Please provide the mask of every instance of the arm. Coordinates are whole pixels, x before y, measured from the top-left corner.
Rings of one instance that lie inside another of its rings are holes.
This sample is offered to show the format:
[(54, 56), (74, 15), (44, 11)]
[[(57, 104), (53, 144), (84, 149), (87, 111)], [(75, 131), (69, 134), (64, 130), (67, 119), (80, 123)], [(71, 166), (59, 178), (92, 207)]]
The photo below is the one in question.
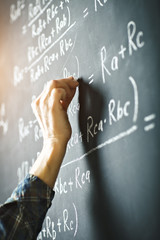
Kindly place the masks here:
[(15, 239), (17, 240), (22, 239), (27, 240), (36, 239), (37, 236), (41, 229), (43, 221), (52, 201), (54, 194), (52, 190), (56, 180), (66, 149), (67, 143), (71, 135), (71, 127), (67, 115), (67, 109), (75, 93), (78, 82), (71, 77), (67, 79), (55, 80), (49, 82), (46, 87), (36, 100), (32, 103), (32, 107), (43, 133), (43, 148), (38, 158), (31, 169), (30, 173), (18, 187), (13, 192), (11, 197), (7, 200), (5, 204), (0, 207), (0, 239)]

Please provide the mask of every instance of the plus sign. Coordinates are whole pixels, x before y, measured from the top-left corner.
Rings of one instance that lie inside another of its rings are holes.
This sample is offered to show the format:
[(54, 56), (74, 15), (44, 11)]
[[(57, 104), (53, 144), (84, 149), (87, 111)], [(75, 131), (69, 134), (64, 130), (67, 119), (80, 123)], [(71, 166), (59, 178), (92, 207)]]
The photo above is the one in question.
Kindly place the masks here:
[(121, 44), (121, 48), (119, 52), (119, 56), (120, 54), (123, 60), (125, 58), (125, 54), (124, 54), (126, 50), (126, 48), (122, 45)]
[(46, 26), (46, 22), (47, 21), (43, 20), (43, 27), (45, 30)]
[(63, 6), (64, 2), (61, 1), (59, 6), (63, 11)]
[(54, 39), (55, 30), (56, 29), (52, 28), (51, 34)]
[(61, 232), (61, 222), (59, 218), (57, 224), (59, 232)]
[(43, 228), (42, 233), (43, 233), (43, 237), (47, 236), (46, 235), (46, 230), (47, 229)]
[(71, 192), (72, 190), (73, 182), (71, 178), (70, 177), (70, 182), (69, 180), (68, 184), (70, 187)]
[(58, 61), (59, 55), (57, 52), (55, 56)]

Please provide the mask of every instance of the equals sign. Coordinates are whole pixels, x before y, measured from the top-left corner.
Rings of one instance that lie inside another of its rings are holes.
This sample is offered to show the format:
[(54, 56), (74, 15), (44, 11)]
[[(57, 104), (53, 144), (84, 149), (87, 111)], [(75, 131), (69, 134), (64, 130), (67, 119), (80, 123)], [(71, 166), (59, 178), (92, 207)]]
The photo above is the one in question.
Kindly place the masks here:
[[(146, 122), (147, 123), (153, 121), (156, 117), (156, 115), (154, 114), (152, 114), (147, 116), (144, 118), (145, 123)], [(155, 128), (155, 123), (151, 122), (153, 123), (150, 123), (144, 127), (145, 132), (146, 131), (149, 131)]]
[(90, 80), (89, 83), (89, 84), (93, 83), (94, 79), (93, 76), (95, 75), (93, 74), (91, 75), (90, 75), (88, 79)]
[(84, 16), (82, 17), (86, 18), (89, 13), (88, 12), (88, 8), (86, 8), (83, 12)]

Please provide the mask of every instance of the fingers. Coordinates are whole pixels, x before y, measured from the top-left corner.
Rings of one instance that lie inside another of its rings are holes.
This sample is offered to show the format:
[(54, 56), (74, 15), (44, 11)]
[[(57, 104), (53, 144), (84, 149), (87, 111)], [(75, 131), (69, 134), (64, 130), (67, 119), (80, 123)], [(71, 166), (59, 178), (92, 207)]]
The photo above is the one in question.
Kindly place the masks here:
[(52, 136), (60, 136), (65, 139), (69, 137), (71, 132), (71, 128), (68, 120), (67, 109), (74, 96), (76, 91), (76, 87), (79, 85), (77, 81), (72, 77), (65, 79), (55, 80), (49, 81), (42, 92), (32, 103), (32, 108), (35, 115), (39, 123), (42, 130), (43, 136), (45, 138)]
[(61, 88), (65, 89), (67, 96), (70, 96), (71, 94), (71, 90), (72, 90), (69, 85), (70, 84), (68, 84), (64, 81), (62, 79), (60, 80), (52, 80), (48, 83), (49, 89), (49, 95), (51, 93), (53, 89), (57, 88)]
[[(36, 99), (32, 104), (32, 108), (36, 116), (39, 108), (44, 107), (48, 101), (50, 102), (50, 106), (55, 103), (56, 105), (58, 102), (58, 106), (60, 106), (59, 104), (61, 103), (61, 107), (63, 107), (66, 112), (67, 110), (67, 109), (75, 94), (76, 88), (79, 84), (73, 77), (70, 77), (65, 79), (53, 80), (49, 81), (47, 85), (42, 92)], [(39, 116), (39, 119), (42, 123), (42, 118), (41, 120)]]
[(72, 95), (71, 94), (71, 90), (76, 88), (79, 84), (73, 77), (70, 77), (68, 78), (56, 80), (52, 80), (48, 83), (52, 91), (53, 88), (63, 88), (65, 89), (68, 96)]
[(64, 89), (66, 92), (65, 98), (64, 96), (63, 99), (58, 99), (60, 100), (63, 107), (66, 112), (67, 110), (67, 109), (75, 94), (76, 88), (79, 84), (73, 77), (70, 77), (65, 79), (53, 80), (49, 81), (48, 85), (49, 89), (49, 94), (48, 92), (49, 96), (53, 90), (54, 89)]
[(79, 84), (77, 80), (75, 80), (71, 75), (71, 77), (64, 79), (60, 79), (60, 81), (62, 81), (68, 84), (70, 88), (76, 88)]

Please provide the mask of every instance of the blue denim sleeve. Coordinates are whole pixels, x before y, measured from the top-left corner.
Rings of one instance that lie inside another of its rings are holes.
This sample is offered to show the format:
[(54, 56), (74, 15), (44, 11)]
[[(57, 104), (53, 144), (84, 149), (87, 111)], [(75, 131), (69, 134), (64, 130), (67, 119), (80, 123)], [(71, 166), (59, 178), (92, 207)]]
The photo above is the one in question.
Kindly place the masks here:
[(29, 240), (33, 239), (35, 240), (42, 227), (43, 221), (47, 212), (51, 205), (52, 200), (54, 196), (54, 191), (42, 181), (37, 177), (32, 175), (28, 175), (18, 186), (13, 192), (11, 196), (0, 208), (0, 239), (11, 240)]

